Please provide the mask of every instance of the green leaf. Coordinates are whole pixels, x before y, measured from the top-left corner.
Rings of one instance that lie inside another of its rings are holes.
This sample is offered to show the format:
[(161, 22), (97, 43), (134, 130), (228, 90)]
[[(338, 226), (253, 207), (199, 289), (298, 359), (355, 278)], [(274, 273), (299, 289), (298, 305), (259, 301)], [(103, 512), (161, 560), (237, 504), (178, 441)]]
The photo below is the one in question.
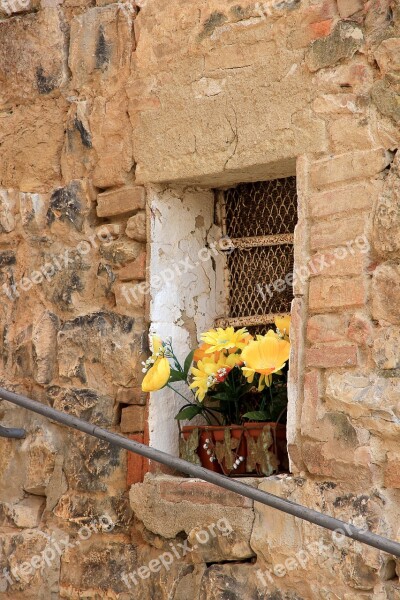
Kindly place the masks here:
[(194, 406), (189, 406), (183, 409), (176, 415), (175, 419), (178, 420), (190, 420), (194, 418), (194, 417), (202, 412), (202, 408), (198, 406), (192, 405)]
[(171, 369), (170, 374), (169, 383), (175, 382), (178, 381), (184, 381), (186, 380), (186, 376), (182, 372), (177, 370)]
[(260, 411), (254, 411), (252, 412), (248, 412), (243, 415), (243, 418), (245, 418), (256, 421), (264, 421), (268, 419), (268, 416), (266, 412)]
[(189, 371), (190, 368), (193, 361), (194, 354), (195, 350), (192, 350), (188, 355), (185, 360), (184, 365), (184, 369), (185, 379), (187, 378)]

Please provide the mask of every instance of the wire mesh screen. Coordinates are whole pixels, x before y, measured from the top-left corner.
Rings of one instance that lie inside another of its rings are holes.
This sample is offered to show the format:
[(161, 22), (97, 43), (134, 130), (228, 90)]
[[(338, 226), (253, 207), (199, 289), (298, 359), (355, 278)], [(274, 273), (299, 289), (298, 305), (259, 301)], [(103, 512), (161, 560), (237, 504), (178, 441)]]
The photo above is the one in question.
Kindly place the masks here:
[(234, 248), (227, 257), (227, 264), (229, 276), (229, 319), (244, 319), (250, 316), (248, 327), (251, 333), (264, 333), (268, 328), (264, 321), (257, 324), (257, 317), (265, 317), (271, 315), (290, 312), (293, 290), (290, 279), (286, 276), (293, 272), (293, 251), (292, 236), (297, 220), (297, 208), (296, 177), (291, 177), (265, 182), (242, 184), (225, 192), (225, 234), (234, 241)]
[(271, 181), (255, 183), (243, 184), (225, 191), (226, 231), (227, 236), (231, 238), (237, 238), (261, 236), (286, 233), (293, 233), (297, 219), (296, 177), (289, 177)]
[(290, 277), (288, 286), (285, 280), (286, 275), (293, 272), (293, 248), (291, 244), (274, 246), (236, 249), (228, 256), (229, 284), (229, 297), (230, 317), (244, 317), (254, 315), (265, 315), (271, 313), (283, 313), (290, 312), (290, 306), (293, 295)]

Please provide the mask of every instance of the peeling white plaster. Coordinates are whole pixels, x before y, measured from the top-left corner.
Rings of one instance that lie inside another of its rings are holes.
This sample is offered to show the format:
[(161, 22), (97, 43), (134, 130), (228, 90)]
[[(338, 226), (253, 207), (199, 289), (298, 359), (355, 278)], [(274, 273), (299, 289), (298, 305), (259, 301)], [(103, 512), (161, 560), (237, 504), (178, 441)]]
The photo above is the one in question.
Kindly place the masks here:
[[(165, 338), (171, 336), (176, 354), (183, 361), (193, 346), (198, 342), (200, 333), (213, 326), (215, 318), (225, 313), (225, 292), (223, 284), (224, 257), (216, 250), (207, 251), (207, 244), (216, 244), (221, 235), (219, 228), (214, 225), (214, 193), (209, 190), (186, 188), (164, 188), (160, 187), (150, 187), (148, 194), (150, 209), (150, 309), (151, 331)], [(174, 417), (184, 400), (167, 389), (151, 394), (149, 408), (150, 445), (166, 452), (178, 454), (178, 428)]]

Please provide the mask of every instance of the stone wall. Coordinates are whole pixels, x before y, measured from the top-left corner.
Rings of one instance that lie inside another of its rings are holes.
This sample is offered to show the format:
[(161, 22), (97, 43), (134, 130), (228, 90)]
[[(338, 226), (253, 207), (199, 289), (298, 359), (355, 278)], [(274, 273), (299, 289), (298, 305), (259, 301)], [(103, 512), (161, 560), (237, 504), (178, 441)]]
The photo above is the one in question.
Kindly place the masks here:
[[(140, 391), (141, 361), (146, 352), (149, 309), (156, 328), (182, 327), (182, 348), (222, 307), (215, 270), (207, 268), (196, 280), (196, 296), (189, 277), (174, 290), (180, 294), (175, 313), (165, 316), (164, 295), (154, 295), (154, 279), (162, 267), (209, 242), (213, 187), (297, 174), (300, 212), (295, 245), (295, 267), (299, 274), (294, 298), (289, 417), (289, 447), (292, 475), (250, 481), (254, 485), (398, 540), (400, 472), (399, 435), (399, 165), (398, 150), (399, 6), (394, 0), (345, 0), (264, 2), (204, 0), (197, 2), (149, 0), (138, 3), (16, 1), (0, 4), (0, 269), (1, 385), (116, 431), (148, 441), (146, 401)], [(148, 466), (122, 452), (2, 402), (0, 412), (3, 423), (27, 428), (26, 441), (0, 440), (0, 593), (6, 600), (74, 598), (206, 600), (400, 599), (399, 563), (383, 554), (198, 482), (152, 473), (141, 479)], [(150, 404), (150, 440), (168, 447), (156, 404)], [(173, 552), (170, 564), (160, 566), (160, 556)], [(201, 532), (212, 526), (208, 540), (200, 544)], [(215, 528), (222, 518), (232, 529)]]

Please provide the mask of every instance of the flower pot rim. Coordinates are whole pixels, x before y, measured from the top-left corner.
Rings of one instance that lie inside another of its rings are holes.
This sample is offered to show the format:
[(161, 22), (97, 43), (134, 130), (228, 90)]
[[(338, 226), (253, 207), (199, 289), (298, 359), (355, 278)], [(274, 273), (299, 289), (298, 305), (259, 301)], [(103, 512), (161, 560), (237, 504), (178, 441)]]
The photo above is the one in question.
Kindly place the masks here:
[(255, 422), (248, 422), (241, 425), (186, 425), (181, 428), (182, 432), (189, 432), (195, 429), (208, 430), (234, 429), (263, 428), (266, 426), (282, 427), (286, 428), (286, 424), (275, 422), (253, 421)]

